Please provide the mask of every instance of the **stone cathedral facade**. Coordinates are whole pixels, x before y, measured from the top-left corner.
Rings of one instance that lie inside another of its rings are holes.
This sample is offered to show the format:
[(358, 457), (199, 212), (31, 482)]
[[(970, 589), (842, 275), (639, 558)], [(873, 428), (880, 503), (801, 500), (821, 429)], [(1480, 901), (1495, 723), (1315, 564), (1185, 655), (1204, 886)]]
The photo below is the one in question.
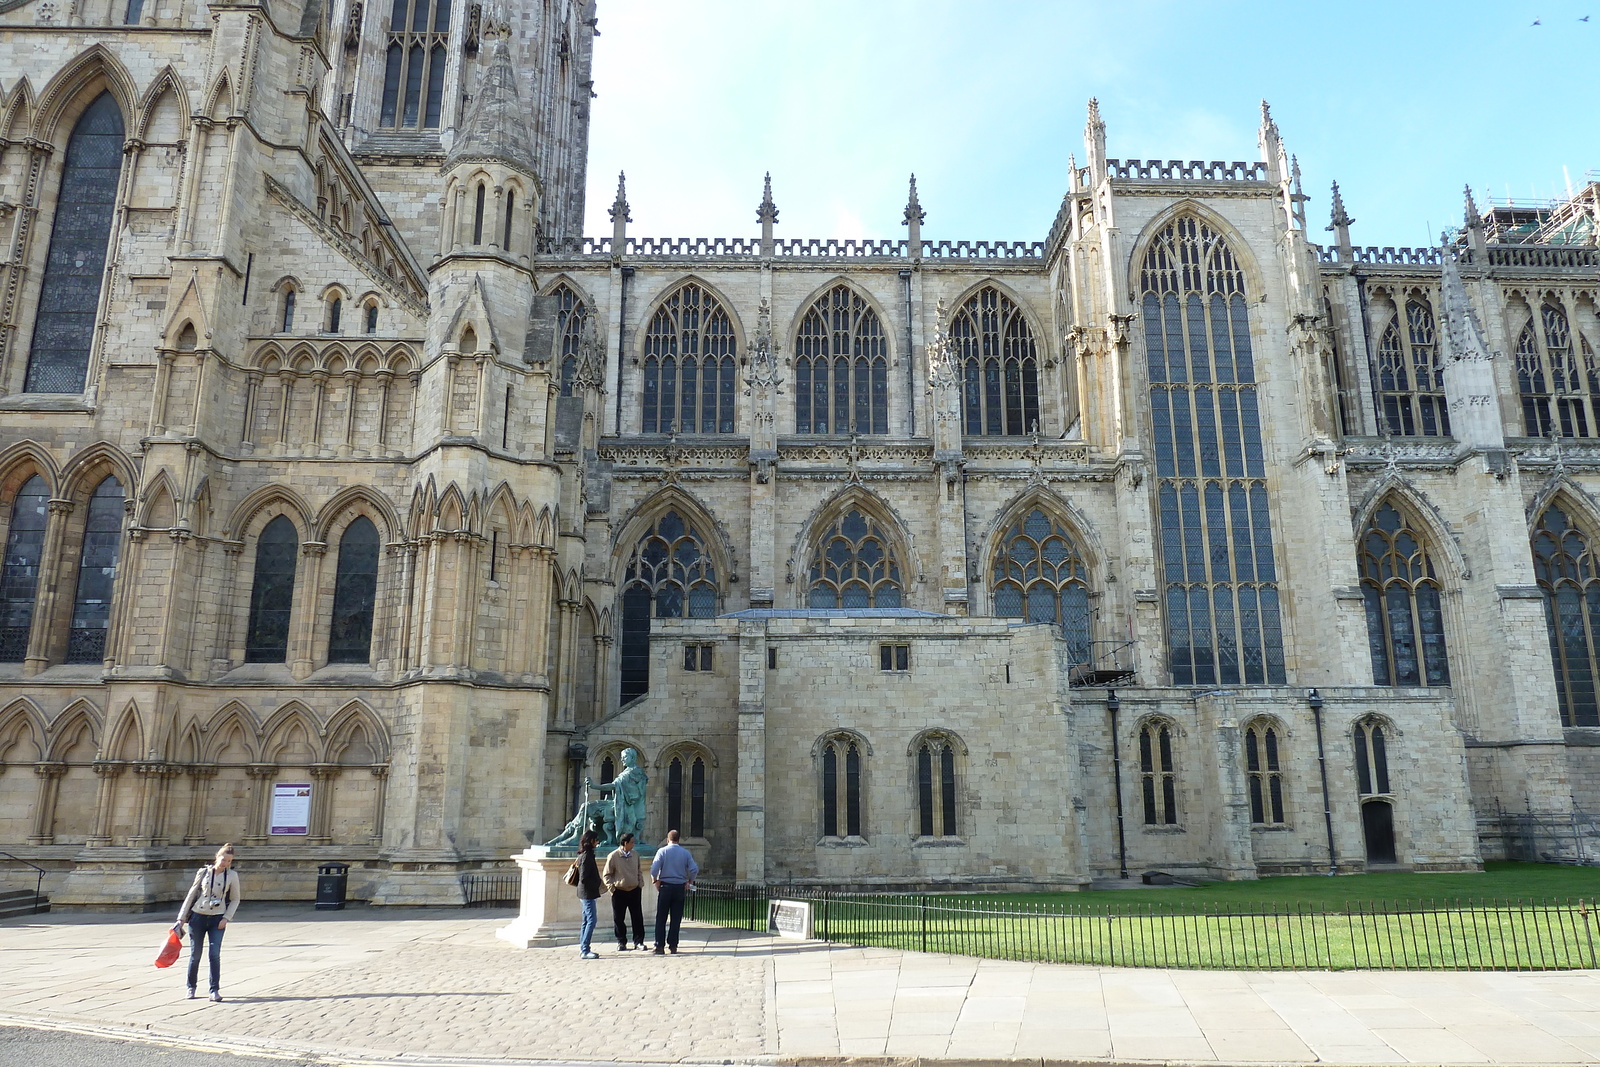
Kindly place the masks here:
[[(352, 862), (354, 895), (380, 903), (460, 903), (462, 875), (551, 836), (568, 818), (585, 774), (604, 781), (633, 746), (650, 777), (651, 836), (678, 827), (718, 878), (749, 883), (1067, 888), (1152, 869), (1216, 878), (1383, 867), (1461, 871), (1505, 852), (1504, 812), (1577, 828), (1599, 809), (1600, 267), (1595, 189), (1561, 206), (1474, 208), (1440, 249), (1357, 248), (1335, 187), (1330, 239), (1309, 229), (1298, 169), (1264, 107), (1258, 161), (1182, 163), (1108, 159), (1095, 105), (1052, 230), (1039, 242), (927, 240), (913, 181), (900, 240), (839, 241), (782, 237), (770, 182), (747, 238), (637, 239), (620, 183), (609, 236), (582, 234), (594, 5), (528, 0), (499, 13), (463, 0), (0, 0), (0, 851), (47, 868), (57, 905), (138, 905), (175, 897), (198, 856), (236, 841), (256, 896), (304, 897), (317, 862)], [(1581, 859), (1581, 831), (1547, 857)]]

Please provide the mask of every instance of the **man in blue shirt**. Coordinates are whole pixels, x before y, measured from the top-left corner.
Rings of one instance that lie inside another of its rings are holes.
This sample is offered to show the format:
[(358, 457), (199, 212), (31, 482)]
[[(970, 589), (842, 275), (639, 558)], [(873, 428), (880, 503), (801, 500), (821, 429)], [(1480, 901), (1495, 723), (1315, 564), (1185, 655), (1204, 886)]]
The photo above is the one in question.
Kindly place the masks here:
[(655, 927), (654, 954), (661, 955), (668, 949), (675, 955), (678, 951), (679, 935), (687, 888), (692, 888), (699, 869), (690, 851), (679, 843), (679, 830), (668, 830), (666, 844), (656, 853), (651, 866), (651, 876), (658, 893)]

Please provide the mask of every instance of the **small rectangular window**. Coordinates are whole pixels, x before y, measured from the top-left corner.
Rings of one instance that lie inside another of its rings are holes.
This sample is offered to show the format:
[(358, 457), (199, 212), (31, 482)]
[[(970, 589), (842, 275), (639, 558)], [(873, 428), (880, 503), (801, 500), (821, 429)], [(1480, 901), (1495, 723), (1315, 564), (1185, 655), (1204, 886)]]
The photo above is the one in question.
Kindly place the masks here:
[(880, 671), (909, 672), (909, 644), (882, 644), (880, 648)]
[(767, 647), (767, 669), (772, 670), (777, 668), (778, 651), (776, 647)]
[(696, 671), (705, 672), (713, 669), (713, 644), (685, 644), (684, 649), (684, 670), (689, 671)]

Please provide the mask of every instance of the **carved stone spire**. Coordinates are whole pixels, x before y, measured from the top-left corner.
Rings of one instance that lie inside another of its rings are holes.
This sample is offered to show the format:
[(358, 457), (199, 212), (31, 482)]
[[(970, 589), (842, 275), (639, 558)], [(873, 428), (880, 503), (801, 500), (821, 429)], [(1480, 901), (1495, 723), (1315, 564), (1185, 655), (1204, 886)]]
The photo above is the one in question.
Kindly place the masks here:
[(1500, 421), (1497, 407), (1491, 402), (1497, 388), (1493, 371), (1493, 354), (1487, 344), (1481, 323), (1463, 284), (1456, 255), (1450, 247), (1441, 248), (1441, 274), (1442, 362), (1446, 396), (1450, 406), (1450, 432), (1462, 443), (1472, 448), (1499, 449), (1504, 448), (1504, 429)]
[(1349, 228), (1356, 221), (1348, 215), (1337, 181), (1333, 181), (1332, 186), (1330, 225), (1326, 228), (1335, 234), (1335, 241), (1341, 261), (1348, 261), (1351, 257), (1351, 248)]
[(446, 158), (446, 166), (467, 162), (490, 161), (509, 164), (533, 177), (539, 177), (533, 138), (528, 126), (529, 110), (520, 102), (516, 75), (506, 42), (506, 29), (502, 27), (491, 35), (487, 59), (479, 87), (464, 117), (459, 131)]
[(1464, 226), (1468, 243), (1475, 262), (1482, 264), (1486, 264), (1486, 242), (1484, 222), (1477, 208), (1469, 186), (1464, 188)]
[(916, 260), (921, 258), (921, 249), (920, 226), (927, 216), (919, 202), (914, 172), (910, 177), (908, 201), (903, 216), (903, 224), (908, 227), (907, 253), (909, 258)]
[(1091, 184), (1097, 184), (1106, 177), (1106, 127), (1101, 117), (1097, 98), (1091, 98), (1088, 102), (1088, 115), (1084, 134)]
[(1261, 100), (1261, 123), (1258, 132), (1258, 144), (1263, 162), (1267, 164), (1270, 180), (1277, 182), (1286, 179), (1281, 135), (1277, 124), (1271, 115), (1270, 106), (1266, 100)]
[(620, 256), (625, 251), (626, 233), (626, 224), (632, 221), (630, 211), (625, 192), (625, 172), (620, 172), (616, 197), (609, 211), (609, 215), (614, 225), (612, 252), (613, 256)]
[(773, 235), (773, 226), (778, 220), (779, 212), (772, 198), (772, 188), (770, 172), (766, 172), (764, 183), (763, 199), (758, 206), (757, 220), (762, 224), (761, 254), (769, 258), (773, 253), (774, 240)]
[(1311, 198), (1303, 193), (1301, 178), (1301, 173), (1296, 155), (1291, 160), (1291, 168), (1290, 201), (1292, 214), (1302, 231), (1306, 228), (1305, 205)]

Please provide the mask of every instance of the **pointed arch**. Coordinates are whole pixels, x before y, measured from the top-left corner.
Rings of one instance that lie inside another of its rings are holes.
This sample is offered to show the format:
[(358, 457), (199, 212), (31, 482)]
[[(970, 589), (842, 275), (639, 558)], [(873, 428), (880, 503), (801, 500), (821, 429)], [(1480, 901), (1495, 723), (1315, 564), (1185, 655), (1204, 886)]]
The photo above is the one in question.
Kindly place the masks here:
[(994, 515), (975, 541), (979, 550), (977, 557), (989, 561), (999, 548), (1005, 532), (1035, 507), (1043, 509), (1063, 525), (1079, 546), (1086, 565), (1093, 574), (1106, 566), (1107, 552), (1094, 524), (1082, 510), (1048, 484), (1036, 484), (1027, 487), (1012, 496)]
[(960, 378), (963, 411), (962, 432), (969, 436), (1021, 436), (1037, 430), (1040, 415), (1039, 350), (1047, 335), (1042, 332), (1030, 310), (1012, 290), (990, 279), (970, 287), (951, 307), (948, 334)]
[(13, 86), (9, 94), (0, 94), (0, 137), (15, 141), (23, 140), (32, 133), (36, 109), (34, 95), (30, 79), (24, 74)]
[(552, 548), (555, 542), (555, 513), (549, 505), (544, 505), (540, 510), (533, 527), (533, 543), (541, 547)]
[(886, 434), (888, 430), (889, 384), (888, 368), (895, 363), (893, 332), (887, 325), (892, 320), (870, 295), (848, 280), (839, 280), (815, 293), (802, 304), (793, 324), (790, 343), (793, 356), (796, 433), (809, 434)]
[(270, 716), (262, 728), (263, 743), (262, 756), (265, 762), (283, 764), (286, 751), (299, 734), (306, 748), (304, 760), (295, 759), (287, 765), (297, 766), (323, 762), (321, 747), (322, 732), (313, 713), (302, 703), (296, 700), (285, 704)]
[(215, 712), (204, 728), (204, 763), (223, 763), (221, 756), (234, 746), (235, 739), (248, 756), (245, 760), (229, 761), (240, 763), (258, 762), (261, 752), (261, 737), (260, 726), (253, 712), (243, 702), (231, 701)]
[(1600, 726), (1600, 563), (1595, 552), (1600, 530), (1592, 502), (1568, 486), (1547, 494), (1542, 506), (1531, 516), (1530, 543), (1537, 583), (1542, 595), (1562, 726)]
[(358, 514), (365, 514), (377, 523), (384, 542), (393, 542), (400, 538), (403, 527), (399, 517), (389, 500), (370, 486), (356, 485), (343, 488), (324, 504), (311, 525), (314, 541), (330, 544), (334, 542), (344, 526)]
[(42, 445), (30, 440), (25, 440), (11, 445), (0, 451), (0, 501), (9, 503), (20, 486), (35, 475), (42, 477), (54, 496), (61, 484), (61, 475), (53, 457)]
[(1070, 664), (1081, 665), (1092, 663), (1094, 631), (1089, 566), (1079, 538), (1058, 516), (1057, 509), (1038, 503), (1017, 511), (1015, 519), (997, 528), (991, 550), (983, 557), (993, 615), (1000, 617), (1025, 619), (1030, 622), (1056, 625), (1065, 638)]
[(305, 540), (304, 533), (314, 527), (309, 517), (316, 512), (294, 487), (272, 484), (261, 487), (247, 495), (234, 509), (232, 516), (224, 526), (224, 537), (233, 540), (243, 540), (257, 533), (266, 522), (280, 514), (287, 515)]
[(880, 534), (886, 536), (899, 570), (900, 605), (872, 604), (881, 607), (906, 605), (915, 582), (921, 579), (922, 569), (910, 528), (895, 508), (879, 495), (862, 485), (850, 485), (818, 504), (801, 526), (792, 544), (787, 564), (789, 581), (794, 587), (795, 606), (805, 606), (808, 602), (809, 574), (822, 547), (821, 538), (853, 511), (858, 512), (871, 523), (878, 523)]
[(1231, 252), (1234, 267), (1242, 272), (1244, 284), (1241, 291), (1248, 302), (1253, 305), (1265, 301), (1267, 290), (1263, 273), (1247, 239), (1234, 224), (1218, 212), (1197, 200), (1185, 198), (1170, 205), (1146, 223), (1134, 245), (1128, 261), (1128, 282), (1131, 294), (1144, 291), (1142, 273), (1153, 246), (1176, 222), (1189, 217), (1209, 228)]
[(638, 340), (641, 375), (641, 428), (644, 433), (732, 433), (736, 428), (736, 396), (742, 386), (737, 371), (745, 348), (742, 329), (732, 303), (707, 282), (692, 274), (668, 284), (648, 308)]
[(127, 761), (136, 761), (146, 758), (146, 731), (137, 702), (129, 701), (108, 734), (108, 740), (103, 750), (106, 758)]
[[(641, 500), (616, 524), (612, 542), (612, 579), (619, 584), (623, 582), (629, 555), (662, 517), (669, 512), (675, 511), (699, 533), (702, 548), (710, 558), (721, 583), (737, 572), (732, 546), (734, 541), (706, 503), (687, 489), (676, 485), (665, 487)], [(539, 529), (553, 532), (555, 518), (547, 506), (539, 516)]]
[(171, 471), (163, 466), (148, 482), (139, 495), (139, 509), (138, 526), (149, 529), (164, 529), (173, 527), (178, 521), (177, 491)]
[(35, 136), (64, 148), (67, 134), (83, 110), (104, 90), (110, 92), (120, 111), (124, 131), (131, 127), (138, 108), (138, 92), (136, 82), (116, 55), (102, 43), (95, 43), (64, 64), (46, 85), (40, 95), (35, 126)]
[[(99, 741), (102, 725), (98, 709), (86, 701), (78, 701), (64, 711), (50, 727), (49, 757), (52, 761), (63, 762), (68, 754), (76, 754), (81, 758), (73, 762), (90, 763), (99, 753)], [(88, 741), (87, 750), (79, 747), (84, 740)], [(90, 759), (81, 759), (86, 750)]]
[(469, 528), (468, 514), (469, 502), (458, 485), (452, 482), (440, 496), (434, 512), (436, 517), (435, 528), (442, 531), (455, 531)]
[[(6, 765), (37, 761), (43, 758), (46, 751), (48, 731), (43, 714), (34, 702), (24, 697), (19, 697), (0, 710), (0, 769)], [(17, 746), (27, 743), (31, 750), (32, 759), (24, 758), (28, 753)]]
[[(328, 762), (344, 764), (374, 765), (387, 763), (390, 758), (388, 732), (375, 712), (363, 701), (353, 700), (340, 709), (330, 720), (326, 729), (328, 740), (326, 751)], [(364, 760), (352, 760), (347, 758), (356, 754), (355, 748), (364, 743), (371, 758)]]
[(1438, 540), (1398, 491), (1382, 497), (1358, 533), (1357, 551), (1375, 685), (1448, 686), (1450, 677), (1443, 598), (1444, 586), (1430, 549)]
[(1352, 514), (1352, 528), (1357, 537), (1370, 526), (1377, 512), (1387, 500), (1397, 501), (1426, 535), (1430, 547), (1436, 554), (1435, 562), (1444, 568), (1443, 580), (1452, 587), (1470, 577), (1469, 568), (1448, 520), (1422, 489), (1413, 484), (1396, 472), (1386, 470), (1367, 490)]
[[(171, 64), (159, 72), (139, 102), (135, 121), (132, 125), (134, 136), (145, 143), (176, 144), (184, 140), (189, 116), (192, 112), (186, 85)], [(170, 130), (166, 129), (169, 124), (174, 127)]]
[(233, 110), (233, 93), (229, 68), (224, 67), (213, 81), (206, 94), (204, 113), (213, 120), (228, 118)]
[(132, 461), (120, 447), (108, 441), (98, 441), (81, 449), (67, 462), (60, 475), (60, 493), (64, 497), (84, 504), (106, 476), (113, 475), (130, 492), (137, 483), (137, 471)]

